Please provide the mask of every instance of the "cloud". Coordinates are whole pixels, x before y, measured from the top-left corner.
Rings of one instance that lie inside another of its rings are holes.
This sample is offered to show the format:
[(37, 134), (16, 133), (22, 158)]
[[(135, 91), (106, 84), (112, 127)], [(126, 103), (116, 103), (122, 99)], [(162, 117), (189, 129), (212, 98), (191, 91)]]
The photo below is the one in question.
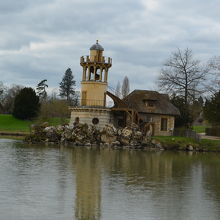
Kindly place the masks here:
[(132, 89), (153, 89), (161, 68), (164, 62), (176, 48), (192, 48), (195, 56), (204, 61), (214, 55), (218, 55), (220, 27), (219, 11), (220, 7), (217, 0), (209, 1), (199, 0), (139, 0), (135, 1), (131, 0), (106, 1), (98, 0), (17, 0), (0, 1), (0, 80), (7, 84), (17, 83), (29, 86), (34, 86), (45, 77), (52, 89), (58, 86), (66, 69), (70, 66), (75, 76), (79, 88), (82, 72), (79, 62), (80, 56), (88, 54), (90, 46), (98, 39), (105, 49), (104, 54), (113, 58), (113, 65), (110, 70), (109, 81), (111, 85), (116, 86), (118, 80), (122, 81), (125, 74), (129, 77)]

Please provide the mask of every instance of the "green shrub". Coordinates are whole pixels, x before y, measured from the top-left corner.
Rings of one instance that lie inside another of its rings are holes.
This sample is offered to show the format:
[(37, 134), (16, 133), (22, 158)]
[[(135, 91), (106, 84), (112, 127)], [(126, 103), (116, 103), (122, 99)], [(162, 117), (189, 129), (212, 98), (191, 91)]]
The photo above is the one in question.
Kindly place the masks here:
[(13, 112), (13, 116), (19, 119), (31, 119), (37, 116), (40, 108), (39, 98), (36, 94), (34, 90), (31, 88), (24, 88), (17, 94), (15, 98)]
[(58, 120), (60, 124), (61, 123), (65, 123), (67, 118), (69, 119), (70, 117), (70, 111), (68, 103), (66, 100), (52, 99), (53, 100), (48, 100), (42, 103), (41, 105), (40, 112), (38, 120), (41, 121), (46, 121), (50, 122), (53, 118), (53, 123), (51, 124), (58, 124)]

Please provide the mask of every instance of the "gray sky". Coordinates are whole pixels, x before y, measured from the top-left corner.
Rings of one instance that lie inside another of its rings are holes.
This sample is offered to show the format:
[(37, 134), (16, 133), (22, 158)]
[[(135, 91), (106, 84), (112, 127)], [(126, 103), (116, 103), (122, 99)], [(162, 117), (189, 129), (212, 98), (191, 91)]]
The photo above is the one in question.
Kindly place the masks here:
[(104, 54), (113, 58), (113, 64), (109, 74), (109, 84), (116, 87), (117, 81), (122, 81), (125, 74), (129, 77), (132, 91), (134, 88), (143, 89), (153, 89), (163, 63), (177, 47), (183, 49), (187, 47), (191, 48), (196, 58), (206, 60), (215, 55), (219, 55), (220, 41), (220, 18), (219, 14), (220, 8), (219, 0), (114, 0), (108, 1), (100, 0), (0, 0), (0, 81), (7, 85), (18, 84), (35, 87), (37, 83), (43, 79), (47, 79), (50, 88), (54, 88), (58, 86), (66, 69), (70, 66), (75, 76), (78, 88), (81, 77), (81, 68), (79, 62), (79, 56), (89, 54), (89, 48), (98, 38), (100, 43), (105, 49)]

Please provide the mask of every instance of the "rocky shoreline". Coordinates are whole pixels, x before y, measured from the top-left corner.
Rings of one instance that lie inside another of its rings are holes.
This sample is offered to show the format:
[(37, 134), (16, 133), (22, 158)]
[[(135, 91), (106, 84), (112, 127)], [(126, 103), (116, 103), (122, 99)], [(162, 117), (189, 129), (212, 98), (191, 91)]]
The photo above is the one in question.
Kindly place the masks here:
[(99, 130), (96, 126), (84, 124), (78, 124), (74, 126), (65, 125), (59, 126), (49, 126), (46, 122), (40, 125), (36, 125), (32, 126), (32, 130), (31, 134), (26, 136), (24, 141), (31, 144), (39, 143), (54, 144), (60, 144), (76, 146), (83, 146), (87, 147), (96, 146), (118, 148), (128, 148), (137, 149), (152, 148), (160, 150), (163, 150), (161, 144), (155, 141), (152, 141), (151, 136), (142, 132), (136, 124), (132, 124), (130, 127), (126, 127), (121, 129), (117, 129), (111, 124), (105, 126), (103, 129)]
[(158, 138), (153, 138), (148, 134), (141, 131), (137, 125), (133, 124), (129, 127), (117, 129), (111, 124), (107, 125), (102, 129), (100, 130), (95, 126), (84, 124), (78, 124), (74, 126), (65, 125), (53, 126), (48, 126), (48, 123), (44, 123), (40, 125), (33, 125), (31, 134), (27, 135), (24, 140), (27, 144), (35, 144), (58, 145), (70, 146), (93, 147), (109, 147), (115, 149), (157, 150), (181, 151), (198, 152), (220, 152), (220, 146), (208, 146), (202, 142), (180, 141), (176, 140), (176, 137), (170, 137), (169, 140), (170, 141), (158, 140)]

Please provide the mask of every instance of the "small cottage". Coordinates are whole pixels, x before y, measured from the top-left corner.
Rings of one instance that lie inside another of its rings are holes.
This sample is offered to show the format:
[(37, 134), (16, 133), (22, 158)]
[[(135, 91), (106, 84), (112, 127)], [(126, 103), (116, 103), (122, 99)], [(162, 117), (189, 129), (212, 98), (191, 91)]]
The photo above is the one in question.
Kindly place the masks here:
[(180, 115), (180, 113), (178, 109), (170, 102), (169, 97), (167, 94), (162, 94), (156, 91), (142, 90), (135, 90), (129, 94), (123, 101), (128, 105), (128, 107), (133, 109), (137, 112), (138, 112), (140, 123), (149, 124), (150, 124), (152, 134), (156, 136), (166, 136), (171, 135), (174, 128), (175, 117), (179, 115)]

